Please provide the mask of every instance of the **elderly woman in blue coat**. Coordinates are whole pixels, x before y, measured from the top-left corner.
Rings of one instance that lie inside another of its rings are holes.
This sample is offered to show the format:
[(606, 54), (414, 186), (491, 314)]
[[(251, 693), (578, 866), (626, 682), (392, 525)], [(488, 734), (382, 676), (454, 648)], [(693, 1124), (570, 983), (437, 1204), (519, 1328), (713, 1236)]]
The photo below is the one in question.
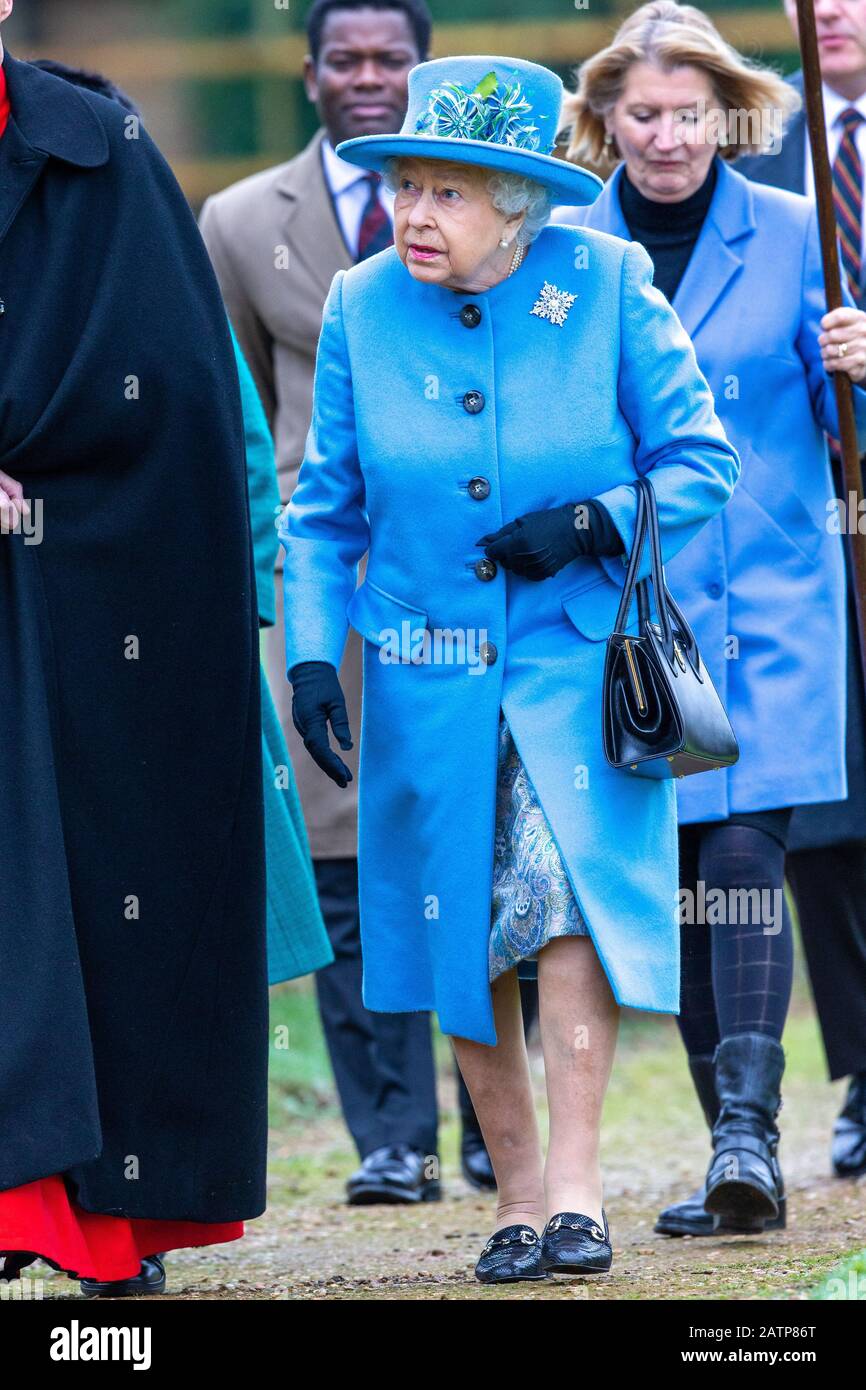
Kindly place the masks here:
[[(395, 188), (395, 246), (336, 276), (324, 310), (310, 434), (296, 492), (284, 515), (287, 652), (296, 723), (313, 758), (342, 785), (350, 773), (328, 741), (327, 724), (343, 749), (352, 739), (336, 674), (349, 623), (365, 637), (361, 743), (359, 860), (365, 1003), (379, 1011), (435, 1010), (454, 1044), (494, 1166), (499, 1194), (496, 1229), (475, 1270), (482, 1281), (545, 1277), (549, 1270), (604, 1270), (611, 1260), (598, 1154), (601, 1107), (615, 1048), (619, 1004), (672, 1013), (679, 1005), (675, 797), (673, 783), (640, 778), (606, 765), (601, 745), (602, 640), (612, 628), (636, 515), (635, 476), (648, 473), (657, 494), (664, 552), (670, 558), (727, 502), (739, 469), (683, 328), (651, 282), (651, 264), (643, 249), (595, 232), (546, 226), (551, 203), (589, 204), (602, 187), (595, 176), (550, 157), (563, 95), (558, 77), (531, 62), (482, 55), (425, 62), (410, 73), (408, 114), (401, 133), (343, 142), (343, 158), (386, 173)], [(516, 974), (536, 960), (550, 1120), (549, 1148), (543, 1164), (522, 1027)], [(356, 588), (357, 566), (367, 551), (366, 579)]]
[[(699, 1100), (713, 1132), (713, 1154), (703, 1188), (663, 1212), (655, 1229), (671, 1235), (760, 1230), (786, 1222), (776, 1123), (784, 1061), (781, 1039), (792, 984), (792, 929), (783, 894), (786, 834), (793, 806), (845, 798), (845, 608), (843, 558), (824, 432), (839, 435), (832, 374), (841, 370), (850, 376), (861, 450), (866, 443), (866, 315), (851, 304), (827, 313), (815, 215), (807, 198), (746, 181), (727, 161), (759, 147), (799, 99), (775, 74), (739, 57), (698, 9), (658, 0), (629, 16), (609, 46), (582, 65), (577, 93), (567, 102), (574, 122), (569, 155), (599, 160), (616, 170), (592, 208), (557, 213), (557, 218), (644, 244), (654, 259), (655, 277), (690, 335), (725, 428), (742, 458), (742, 475), (730, 506), (667, 566), (668, 582), (689, 616), (713, 681), (729, 712), (740, 746), (740, 761), (713, 777), (694, 777), (678, 784), (683, 990), (680, 1026)], [(751, 122), (742, 130), (726, 116), (765, 114), (765, 134)]]

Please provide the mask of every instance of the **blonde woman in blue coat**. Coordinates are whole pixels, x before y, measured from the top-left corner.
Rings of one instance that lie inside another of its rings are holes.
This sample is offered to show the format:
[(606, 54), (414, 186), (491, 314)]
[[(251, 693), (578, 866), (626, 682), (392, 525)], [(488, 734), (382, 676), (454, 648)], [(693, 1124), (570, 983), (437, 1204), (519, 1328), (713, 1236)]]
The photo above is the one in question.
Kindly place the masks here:
[[(352, 741), (337, 673), (349, 623), (365, 637), (359, 856), (365, 1004), (379, 1011), (437, 1010), (471, 1091), (500, 1191), (496, 1228), (475, 1269), (481, 1281), (544, 1278), (549, 1270), (604, 1271), (612, 1260), (598, 1157), (601, 1106), (613, 1059), (619, 1005), (676, 1012), (679, 990), (674, 786), (614, 770), (604, 760), (600, 736), (603, 639), (612, 628), (636, 514), (635, 476), (649, 473), (657, 496), (665, 555), (672, 558), (730, 498), (739, 468), (685, 333), (652, 282), (644, 250), (598, 233), (546, 226), (552, 202), (590, 203), (602, 187), (595, 176), (550, 157), (563, 97), (558, 77), (533, 63), (485, 56), (436, 60), (412, 69), (406, 123), (399, 134), (344, 141), (342, 157), (386, 174), (396, 190), (394, 247), (335, 277), (324, 311), (310, 432), (296, 492), (283, 518), (288, 668), (297, 727), (322, 770), (345, 786), (349, 773), (327, 736), (346, 749)], [(547, 1161), (541, 1160), (516, 979), (536, 958), (550, 1119)], [(358, 564), (367, 552), (365, 581), (356, 589)]]
[(656, 1230), (671, 1235), (762, 1230), (785, 1225), (785, 1192), (776, 1147), (784, 1056), (781, 1039), (793, 978), (792, 928), (784, 899), (785, 840), (793, 806), (845, 798), (845, 598), (843, 557), (824, 432), (839, 435), (832, 373), (850, 375), (861, 451), (866, 444), (866, 315), (851, 304), (827, 314), (815, 215), (807, 198), (747, 181), (726, 160), (760, 148), (757, 122), (740, 129), (727, 115), (784, 117), (799, 100), (778, 76), (739, 57), (698, 9), (658, 0), (630, 15), (609, 46), (582, 66), (577, 94), (568, 102), (574, 123), (570, 156), (597, 158), (616, 169), (593, 207), (557, 217), (644, 244), (653, 256), (656, 278), (694, 342), (697, 360), (715, 394), (716, 408), (742, 459), (742, 474), (731, 505), (666, 567), (670, 586), (690, 618), (709, 672), (729, 712), (741, 749), (738, 763), (714, 776), (678, 782), (683, 993), (679, 1023), (698, 1095), (714, 1137), (705, 1186), (661, 1214)]

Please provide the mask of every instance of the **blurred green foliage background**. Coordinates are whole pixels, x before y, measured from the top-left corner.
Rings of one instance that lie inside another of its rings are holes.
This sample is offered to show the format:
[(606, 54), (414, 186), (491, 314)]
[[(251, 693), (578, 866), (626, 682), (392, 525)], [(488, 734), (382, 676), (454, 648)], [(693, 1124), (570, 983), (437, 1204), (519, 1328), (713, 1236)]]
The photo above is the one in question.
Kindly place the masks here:
[[(300, 81), (308, 0), (17, 0), (13, 15), (4, 28), (4, 39), (17, 57), (47, 56), (103, 71), (131, 94), (143, 110), (147, 126), (172, 163), (192, 203), (199, 204), (207, 194), (250, 172), (291, 158), (308, 140), (318, 124)], [(637, 6), (628, 0), (430, 0), (434, 21), (433, 57), (450, 52), (503, 52), (547, 63), (570, 85), (572, 68), (606, 42), (621, 19)], [(715, 0), (707, 7), (728, 39), (744, 52), (787, 71), (798, 65), (796, 51), (781, 3)]]

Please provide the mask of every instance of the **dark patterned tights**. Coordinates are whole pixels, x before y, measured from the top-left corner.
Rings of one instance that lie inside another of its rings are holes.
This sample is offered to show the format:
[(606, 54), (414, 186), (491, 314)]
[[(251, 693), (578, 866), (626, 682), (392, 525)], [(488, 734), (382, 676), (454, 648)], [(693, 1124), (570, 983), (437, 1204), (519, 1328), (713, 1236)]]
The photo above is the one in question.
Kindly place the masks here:
[[(680, 827), (680, 905), (682, 973), (681, 1011), (677, 1021), (689, 1057), (712, 1055), (721, 1038), (752, 1031), (780, 1041), (791, 995), (793, 964), (792, 924), (784, 895), (784, 841), (789, 813), (772, 811), (763, 823), (757, 814), (744, 823), (734, 819), (723, 822), (688, 825)], [(761, 826), (771, 824), (774, 834)]]

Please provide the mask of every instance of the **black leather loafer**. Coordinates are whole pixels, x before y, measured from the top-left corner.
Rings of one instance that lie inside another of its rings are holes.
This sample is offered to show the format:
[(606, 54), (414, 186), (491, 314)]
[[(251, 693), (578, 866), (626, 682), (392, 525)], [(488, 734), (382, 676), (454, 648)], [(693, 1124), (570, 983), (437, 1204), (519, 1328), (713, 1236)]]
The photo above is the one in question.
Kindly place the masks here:
[(551, 1274), (591, 1274), (608, 1272), (612, 1263), (612, 1252), (606, 1215), (602, 1210), (603, 1230), (594, 1219), (582, 1214), (566, 1212), (555, 1215), (548, 1223), (542, 1236), (542, 1260), (544, 1268)]
[(531, 1227), (521, 1224), (516, 1224), (504, 1228), (494, 1233), (483, 1250), (475, 1268), (475, 1277), (482, 1283), (504, 1283), (528, 1280), (541, 1280), (547, 1277), (541, 1262), (541, 1239)]
[(359, 1169), (347, 1181), (348, 1204), (353, 1205), (384, 1204), (414, 1204), (426, 1201), (437, 1201), (441, 1199), (441, 1187), (438, 1179), (429, 1178), (425, 1172), (426, 1156), (409, 1145), (401, 1144), (377, 1148), (365, 1157)]
[(161, 1255), (153, 1255), (142, 1260), (140, 1271), (138, 1275), (125, 1280), (104, 1282), (84, 1278), (80, 1282), (82, 1293), (87, 1297), (124, 1297), (128, 1296), (160, 1294), (166, 1290), (166, 1275)]
[(464, 1130), (461, 1145), (461, 1167), (463, 1175), (468, 1184), (477, 1190), (491, 1191), (496, 1189), (497, 1185), (489, 1155), (481, 1135)]

